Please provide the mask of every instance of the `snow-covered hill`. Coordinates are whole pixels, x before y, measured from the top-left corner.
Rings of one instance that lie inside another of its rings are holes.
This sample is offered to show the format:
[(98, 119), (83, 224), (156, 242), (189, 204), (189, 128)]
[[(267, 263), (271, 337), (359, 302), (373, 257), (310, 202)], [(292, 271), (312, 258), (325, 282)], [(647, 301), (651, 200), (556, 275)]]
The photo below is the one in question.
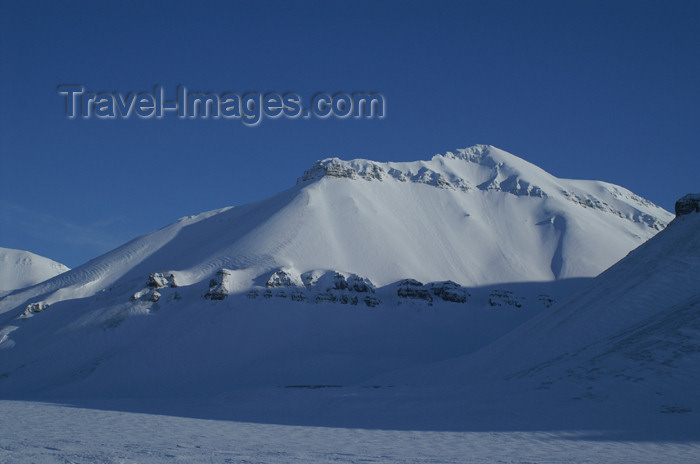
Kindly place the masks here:
[(49, 259), (27, 251), (5, 248), (0, 247), (0, 296), (15, 290), (25, 288), (44, 281), (69, 270), (66, 266)]
[(511, 154), (490, 146), (477, 146), (422, 161), (406, 163), (378, 163), (366, 160), (342, 161), (333, 157), (319, 162), (301, 176), (296, 186), (261, 202), (194, 215), (134, 240), (71, 271), (29, 289), (0, 299), (0, 394), (132, 397), (215, 395), (233, 388), (355, 384), (383, 373), (470, 354), (544, 310), (586, 279), (594, 276), (665, 227), (673, 215), (622, 188), (602, 182), (558, 179)]
[[(700, 196), (689, 195), (677, 204), (677, 211), (686, 213), (676, 218), (665, 231), (632, 252), (629, 256), (595, 279), (545, 317), (538, 317), (510, 336), (500, 341), (482, 355), (490, 356), (511, 351), (516, 345), (519, 352), (528, 355), (510, 361), (507, 366), (512, 377), (535, 382), (550, 388), (574, 384), (578, 390), (570, 395), (594, 399), (639, 394), (648, 399), (648, 408), (656, 408), (663, 413), (700, 413), (700, 398), (696, 395), (700, 388), (700, 212)], [(507, 369), (490, 362), (490, 369)], [(693, 210), (681, 206), (694, 204)]]
[(475, 403), (490, 404), (500, 397), (510, 405), (514, 423), (526, 421), (543, 425), (582, 424), (599, 427), (621, 422), (644, 428), (676, 427), (698, 435), (700, 412), (700, 297), (700, 195), (687, 195), (675, 205), (679, 216), (663, 231), (564, 300), (483, 349), (466, 356), (395, 372), (374, 380), (380, 384), (424, 385), (427, 389), (438, 385), (457, 390), (473, 399)]

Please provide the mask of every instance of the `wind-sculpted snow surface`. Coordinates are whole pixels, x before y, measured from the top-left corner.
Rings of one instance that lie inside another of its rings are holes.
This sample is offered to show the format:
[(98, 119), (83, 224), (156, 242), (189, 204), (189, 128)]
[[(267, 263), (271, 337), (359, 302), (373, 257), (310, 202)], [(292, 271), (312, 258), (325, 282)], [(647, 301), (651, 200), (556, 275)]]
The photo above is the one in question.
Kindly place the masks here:
[(353, 464), (362, 463), (401, 464), (574, 463), (656, 464), (663, 462), (678, 464), (696, 463), (700, 447), (697, 443), (680, 443), (669, 441), (630, 440), (601, 432), (562, 431), (514, 432), (483, 432), (388, 430), (295, 426), (214, 420), (105, 410), (106, 404), (90, 408), (54, 404), (2, 401), (0, 405), (0, 461), (6, 464), (123, 463), (156, 464), (176, 462), (199, 463), (313, 464), (318, 463)]

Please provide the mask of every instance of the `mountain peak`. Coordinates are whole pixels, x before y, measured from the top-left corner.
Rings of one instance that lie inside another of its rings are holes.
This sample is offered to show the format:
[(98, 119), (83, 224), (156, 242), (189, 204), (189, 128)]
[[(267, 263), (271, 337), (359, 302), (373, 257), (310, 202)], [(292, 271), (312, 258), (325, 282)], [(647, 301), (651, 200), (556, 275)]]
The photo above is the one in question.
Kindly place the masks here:
[(386, 173), (381, 164), (373, 161), (361, 159), (357, 159), (349, 161), (342, 160), (336, 157), (316, 161), (309, 170), (305, 171), (301, 177), (297, 179), (297, 184), (315, 180), (325, 177), (345, 178), (350, 179), (381, 180), (385, 177)]
[(370, 181), (391, 179), (401, 182), (410, 182), (430, 185), (438, 188), (458, 190), (466, 192), (473, 189), (486, 190), (505, 190), (516, 195), (545, 196), (544, 191), (532, 181), (523, 177), (547, 179), (553, 177), (539, 168), (511, 154), (490, 145), (475, 145), (470, 147), (435, 155), (432, 159), (406, 162), (379, 162), (363, 159), (343, 160), (336, 157), (319, 160), (297, 180), (297, 184), (315, 181), (325, 178), (338, 178)]

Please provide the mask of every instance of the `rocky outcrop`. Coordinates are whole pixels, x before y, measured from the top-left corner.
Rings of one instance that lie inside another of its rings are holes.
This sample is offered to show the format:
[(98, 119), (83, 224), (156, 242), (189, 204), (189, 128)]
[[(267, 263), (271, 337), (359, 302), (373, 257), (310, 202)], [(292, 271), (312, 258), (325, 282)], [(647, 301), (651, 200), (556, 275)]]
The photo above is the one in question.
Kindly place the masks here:
[(386, 174), (383, 168), (377, 164), (367, 161), (360, 164), (355, 164), (335, 158), (331, 158), (318, 161), (297, 180), (297, 184), (326, 177), (354, 179), (361, 178), (368, 181), (375, 180), (381, 181)]
[(272, 274), (266, 283), (266, 288), (286, 287), (290, 287), (301, 286), (302, 284), (300, 277), (290, 271), (280, 270)]
[(688, 194), (675, 202), (675, 212), (677, 217), (693, 213), (700, 213), (700, 194)]
[(373, 284), (369, 279), (353, 274), (344, 274), (337, 272), (333, 276), (333, 289), (339, 290), (343, 290), (347, 289), (354, 292), (363, 293), (373, 293), (375, 288)]
[[(392, 178), (401, 182), (421, 183), (442, 189), (457, 190), (468, 192), (474, 188), (468, 181), (459, 177), (438, 172), (425, 166), (420, 167), (417, 171), (411, 169), (403, 170), (393, 167), (383, 168), (380, 163), (364, 160), (343, 161), (337, 158), (330, 158), (317, 162), (297, 180), (298, 184), (326, 177), (350, 179), (363, 179), (367, 181), (377, 180), (381, 181), (386, 178)], [(520, 178), (515, 175), (505, 176), (501, 171), (502, 165), (494, 162), (488, 156), (488, 146), (475, 151), (463, 150), (458, 154), (448, 152), (444, 158), (460, 158), (492, 168), (492, 178), (476, 187), (481, 190), (497, 190), (519, 196), (543, 197), (547, 195), (540, 187)]]
[(517, 308), (521, 308), (524, 297), (514, 295), (512, 291), (504, 290), (493, 290), (490, 294), (488, 301), (491, 306), (511, 306)]
[(563, 190), (562, 195), (568, 200), (579, 205), (584, 208), (591, 208), (615, 215), (621, 218), (627, 219), (637, 223), (642, 223), (656, 230), (662, 230), (667, 226), (666, 222), (662, 221), (655, 217), (637, 210), (630, 218), (621, 211), (614, 208), (609, 204), (605, 202), (588, 195), (581, 195), (574, 192)]
[(518, 196), (526, 196), (542, 198), (547, 196), (540, 187), (520, 178), (516, 175), (512, 175), (505, 177), (500, 171), (500, 165), (496, 165), (492, 170), (492, 175), (490, 179), (476, 186), (479, 190), (488, 191), (488, 190), (499, 191), (512, 194)]
[(334, 292), (330, 290), (325, 292), (317, 294), (315, 300), (316, 303), (327, 302), (333, 303), (346, 304), (357, 305), (359, 300), (357, 295), (350, 295), (347, 293)]
[(452, 281), (432, 282), (424, 285), (424, 284), (414, 279), (405, 279), (397, 283), (397, 294), (400, 299), (425, 301), (432, 305), (434, 296), (444, 301), (455, 303), (465, 303), (470, 295), (468, 291), (460, 285)]
[(147, 282), (146, 286), (157, 289), (169, 286), (172, 287), (176, 287), (178, 286), (172, 273), (159, 273), (151, 273)]
[(227, 269), (220, 269), (216, 274), (215, 278), (211, 279), (209, 283), (209, 291), (205, 294), (205, 298), (213, 300), (222, 300), (226, 298), (229, 294), (229, 290), (227, 282), (231, 275), (231, 271)]
[(376, 180), (381, 181), (387, 178), (392, 178), (401, 182), (421, 183), (443, 189), (468, 191), (472, 188), (466, 180), (457, 177), (449, 178), (442, 174), (423, 166), (416, 173), (410, 170), (404, 171), (394, 168), (389, 168), (388, 172), (383, 167), (376, 163), (364, 160), (344, 161), (337, 158), (332, 158), (316, 162), (312, 168), (308, 170), (297, 180), (297, 184), (315, 180), (325, 177), (352, 179), (362, 179), (368, 181)]
[[(265, 289), (262, 295), (264, 299), (277, 298), (288, 298), (292, 301), (299, 302), (330, 303), (356, 305), (361, 301), (368, 306), (375, 306), (380, 303), (380, 299), (369, 295), (375, 292), (375, 286), (369, 279), (352, 273), (346, 273), (334, 271), (310, 271), (300, 275), (292, 270), (284, 270), (280, 269), (272, 274), (265, 282)], [(259, 298), (262, 289), (254, 288), (248, 292), (246, 296), (251, 299)], [(368, 295), (362, 298), (363, 294)]]
[[(156, 272), (150, 274), (146, 283), (145, 287), (133, 294), (130, 299), (132, 302), (139, 301), (145, 302), (149, 301), (154, 303), (160, 300), (162, 295), (159, 290), (165, 289), (169, 287), (173, 288), (177, 287), (173, 273), (167, 272)], [(180, 295), (176, 293), (170, 295), (169, 300), (180, 300)]]
[(397, 170), (393, 170), (391, 174), (401, 176), (415, 183), (421, 183), (443, 189), (447, 189), (454, 190), (458, 189), (466, 192), (471, 188), (465, 180), (459, 178), (449, 179), (443, 175), (426, 167), (422, 167), (416, 174), (410, 171), (404, 174)]
[[(330, 270), (315, 270), (301, 273), (290, 267), (276, 270), (270, 274), (263, 274), (253, 279), (253, 286), (243, 291), (234, 279), (235, 270), (220, 269), (210, 281), (204, 298), (214, 301), (222, 301), (240, 291), (240, 296), (247, 299), (273, 302), (278, 301), (285, 301), (302, 304), (327, 304), (369, 307), (403, 305), (433, 306), (437, 304), (449, 304), (466, 305), (472, 296), (466, 287), (450, 280), (424, 283), (415, 279), (407, 278), (378, 289), (370, 279), (353, 273)], [(172, 288), (174, 280), (172, 273), (152, 273), (149, 277), (146, 287), (133, 294), (131, 300), (137, 302), (151, 302), (180, 300), (181, 296)], [(488, 305), (520, 308), (525, 305), (525, 298), (507, 290), (493, 290), (488, 295)], [(35, 303), (27, 307), (24, 317), (28, 317), (48, 307), (46, 303)], [(555, 302), (549, 295), (540, 294), (537, 299), (538, 303), (548, 308)], [(480, 307), (483, 302), (473, 302), (474, 307)]]
[(460, 285), (452, 281), (446, 281), (442, 282), (434, 282), (429, 285), (431, 292), (436, 296), (445, 301), (457, 303), (465, 303), (470, 295), (466, 289)]
[(550, 296), (546, 294), (542, 294), (538, 295), (538, 300), (545, 308), (549, 308), (554, 305), (555, 301), (555, 299)]
[(35, 303), (30, 303), (25, 309), (23, 313), (20, 317), (25, 318), (31, 317), (33, 314), (41, 312), (47, 309), (50, 305), (44, 302), (39, 302)]
[[(158, 302), (162, 296), (161, 289), (173, 288), (177, 287), (173, 273), (167, 272), (156, 272), (150, 274), (144, 288), (136, 292), (131, 296), (130, 301), (135, 302), (139, 301), (144, 302)], [(168, 299), (171, 301), (179, 301), (181, 298), (179, 294), (175, 293), (174, 294), (170, 294)]]
[(132, 301), (147, 301), (156, 302), (161, 298), (161, 293), (154, 288), (150, 287), (146, 287), (133, 294), (130, 299)]
[(421, 300), (429, 302), (433, 302), (433, 299), (428, 288), (427, 288), (420, 282), (414, 279), (405, 279), (397, 283), (397, 295), (402, 299)]
[[(423, 283), (414, 279), (404, 279), (393, 284), (378, 288), (368, 278), (352, 273), (328, 270), (314, 270), (300, 274), (293, 269), (279, 269), (271, 274), (264, 274), (253, 280), (258, 283), (241, 295), (252, 300), (287, 301), (305, 304), (335, 304), (339, 305), (375, 307), (382, 305), (408, 304), (433, 306), (438, 303), (466, 304), (472, 296), (467, 288), (453, 281), (442, 281)], [(233, 288), (232, 271), (222, 268), (209, 283), (209, 290), (205, 297), (212, 300), (225, 300)], [(494, 290), (489, 295), (488, 303), (492, 306), (512, 306), (518, 308), (523, 307), (525, 298), (506, 290)], [(555, 301), (547, 295), (540, 295), (538, 301), (547, 308)], [(148, 293), (142, 300), (152, 295)], [(476, 307), (482, 303), (475, 303)], [(156, 289), (143, 289), (152, 291)]]
[[(297, 180), (298, 184), (326, 177), (350, 179), (363, 179), (368, 181), (388, 179), (394, 179), (401, 182), (421, 183), (442, 189), (457, 190), (468, 192), (474, 188), (468, 181), (455, 175), (436, 171), (426, 166), (419, 167), (417, 171), (410, 167), (402, 168), (393, 167), (366, 160), (345, 161), (338, 158), (329, 158), (317, 162)], [(456, 153), (448, 152), (443, 158), (450, 159), (461, 159), (487, 167), (491, 169), (491, 175), (489, 179), (478, 186), (478, 190), (496, 190), (519, 196), (546, 197), (545, 193), (540, 187), (514, 175), (503, 172), (504, 167), (503, 163), (497, 163), (489, 156), (489, 146), (477, 146), (464, 150), (460, 150)]]

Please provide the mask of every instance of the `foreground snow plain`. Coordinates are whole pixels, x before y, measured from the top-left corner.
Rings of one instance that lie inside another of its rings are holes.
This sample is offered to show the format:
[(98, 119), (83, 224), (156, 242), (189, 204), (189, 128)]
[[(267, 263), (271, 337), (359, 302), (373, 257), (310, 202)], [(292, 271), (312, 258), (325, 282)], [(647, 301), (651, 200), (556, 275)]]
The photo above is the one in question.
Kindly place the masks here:
[(639, 463), (696, 463), (700, 454), (700, 441), (646, 441), (643, 436), (617, 438), (603, 432), (589, 431), (476, 432), (470, 431), (414, 431), (279, 425), (200, 419), (128, 412), (121, 412), (36, 402), (0, 401), (0, 461), (8, 464), (27, 463), (132, 463), (147, 464), (179, 462), (198, 463), (263, 463), (278, 464), (315, 463)]

